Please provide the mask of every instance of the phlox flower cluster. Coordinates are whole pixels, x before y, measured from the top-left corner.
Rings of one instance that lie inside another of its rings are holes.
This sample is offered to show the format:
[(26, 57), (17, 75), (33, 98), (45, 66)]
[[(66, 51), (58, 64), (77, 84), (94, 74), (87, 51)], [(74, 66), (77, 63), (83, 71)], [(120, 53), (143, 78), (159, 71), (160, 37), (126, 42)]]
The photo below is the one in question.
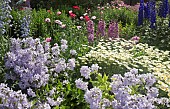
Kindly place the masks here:
[[(45, 86), (48, 82), (51, 75), (52, 77), (54, 73), (59, 73), (62, 71), (69, 70), (73, 70), (75, 66), (75, 59), (69, 59), (67, 64), (66, 59), (60, 58), (60, 54), (63, 50), (63, 53), (67, 48), (67, 41), (62, 39), (61, 43), (63, 43), (59, 47), (57, 43), (52, 47), (50, 46), (50, 42), (40, 42), (40, 39), (34, 39), (30, 37), (20, 40), (22, 39), (11, 39), (11, 45), (10, 50), (7, 54), (5, 62), (5, 65), (7, 69), (11, 70), (13, 71), (6, 74), (6, 79), (10, 79), (15, 80), (19, 82), (19, 86), (21, 89), (25, 89), (29, 87), (38, 88), (42, 86)], [(34, 96), (34, 93), (30, 95)]]
[(10, 23), (12, 18), (13, 18), (10, 13), (12, 9), (11, 8), (9, 4), (10, 4), (11, 0), (1, 0), (0, 7), (0, 34), (3, 34), (1, 35), (5, 34), (6, 30), (6, 26)]
[(86, 101), (86, 102), (90, 104), (90, 108), (93, 109), (99, 109), (100, 105), (99, 107), (99, 104), (102, 99), (102, 92), (99, 88), (95, 87), (91, 89), (86, 91), (84, 97)]
[(21, 90), (19, 91), (14, 91), (8, 87), (7, 86), (6, 84), (2, 83), (0, 85), (0, 100), (1, 98), (0, 107), (2, 109), (30, 109), (31, 105), (31, 104), (29, 101), (28, 103), (27, 96), (26, 94), (22, 94)]
[(89, 79), (90, 77), (91, 72), (98, 71), (99, 67), (98, 64), (92, 64), (91, 68), (87, 66), (81, 66), (80, 70), (81, 76), (85, 77), (85, 79)]
[(83, 82), (82, 78), (80, 78), (75, 81), (77, 89), (78, 88), (86, 91), (88, 88), (88, 82)]
[[(112, 107), (115, 109), (120, 109), (118, 108), (127, 109), (132, 109), (136, 108), (145, 109), (155, 109), (157, 106), (154, 104), (162, 104), (167, 106), (168, 108), (169, 104), (169, 99), (167, 98), (158, 98), (159, 93), (159, 89), (153, 86), (156, 81), (156, 80), (153, 74), (138, 74), (138, 70), (136, 69), (132, 69), (131, 71), (124, 74), (124, 77), (119, 74), (114, 74), (111, 79), (112, 79), (111, 85), (112, 89), (112, 93), (115, 95), (115, 99), (112, 102)], [(138, 86), (138, 85), (142, 86), (135, 92), (139, 92), (137, 93), (132, 93), (132, 87)], [(141, 90), (143, 89), (139, 89), (143, 87), (145, 89)], [(147, 93), (142, 93), (145, 91)]]
[[(156, 106), (163, 105), (168, 108), (169, 106), (170, 108), (170, 102), (168, 98), (164, 97), (159, 97), (159, 90), (158, 88), (154, 86), (157, 81), (153, 74), (149, 73), (145, 74), (139, 74), (137, 69), (134, 68), (124, 74), (124, 76), (123, 76), (120, 74), (114, 74), (111, 78), (110, 87), (111, 89), (109, 93), (105, 90), (101, 90), (98, 86), (92, 86), (94, 87), (89, 90), (87, 87), (88, 83), (83, 81), (81, 78), (75, 81), (76, 83), (76, 87), (85, 91), (84, 97), (87, 103), (90, 104), (90, 109), (104, 109), (108, 107), (111, 108), (111, 107), (115, 109), (154, 109), (158, 107)], [(113, 95), (115, 97), (112, 99), (108, 98), (101, 95), (107, 95)], [(90, 69), (87, 66), (85, 67), (82, 68)]]

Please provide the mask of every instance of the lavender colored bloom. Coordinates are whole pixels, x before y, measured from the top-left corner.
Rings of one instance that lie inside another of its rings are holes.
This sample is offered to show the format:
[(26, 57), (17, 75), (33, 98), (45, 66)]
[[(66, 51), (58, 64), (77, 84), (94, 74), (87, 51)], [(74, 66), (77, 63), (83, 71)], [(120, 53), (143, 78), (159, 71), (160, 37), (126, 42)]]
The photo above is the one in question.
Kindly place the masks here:
[(0, 92), (1, 106), (5, 107), (9, 109), (26, 109), (31, 108), (31, 103), (28, 102), (27, 95), (23, 94), (22, 93), (21, 91), (17, 91), (17, 92), (12, 90), (8, 87), (7, 86), (6, 84), (2, 83), (0, 85)]
[(68, 45), (64, 44), (65, 45), (61, 45), (61, 51), (64, 52), (65, 52), (68, 47)]
[(70, 50), (70, 54), (73, 55), (77, 55), (77, 54), (76, 50)]
[(109, 107), (111, 106), (111, 101), (110, 103), (109, 99), (104, 98), (101, 100), (102, 104), (102, 109), (106, 109), (104, 108)]
[(87, 22), (87, 26), (88, 38), (89, 43), (93, 42), (94, 40), (94, 24), (92, 20), (90, 20)]
[(67, 68), (70, 70), (74, 70), (75, 66), (75, 59), (73, 58), (71, 59), (69, 59), (67, 64)]
[(67, 40), (62, 39), (61, 41), (61, 45), (67, 45)]
[(77, 89), (78, 88), (86, 91), (88, 88), (88, 82), (84, 82), (83, 83), (82, 78), (80, 78), (75, 81)]
[(104, 20), (100, 20), (98, 23), (98, 27), (96, 35), (99, 36), (99, 35), (104, 36), (105, 36), (105, 29), (106, 25)]
[(56, 88), (53, 87), (51, 91), (50, 89), (49, 95), (51, 96), (55, 93), (56, 89)]
[(35, 97), (36, 96), (35, 92), (32, 92), (34, 91), (30, 88), (28, 89), (27, 90), (27, 94), (32, 97)]
[[(94, 106), (97, 107), (102, 99), (102, 92), (99, 88), (95, 87), (91, 89), (86, 91), (85, 95), (84, 95), (86, 102), (90, 104), (90, 106)], [(91, 107), (91, 109), (92, 109), (92, 108)]]
[(58, 73), (62, 72), (60, 71), (65, 71), (66, 67), (65, 59), (60, 59), (57, 65), (56, 66), (55, 71)]
[(98, 71), (99, 67), (98, 64), (92, 64), (91, 68), (91, 72)]
[[(11, 39), (11, 45), (10, 50), (7, 54), (6, 60), (5, 61), (5, 65), (7, 69), (13, 69), (14, 72), (8, 73), (6, 75), (7, 79), (10, 79), (18, 81), (19, 84), (18, 84), (21, 89), (25, 89), (29, 87), (38, 88), (42, 87), (40, 86), (45, 86), (48, 82), (50, 75), (48, 71), (52, 69), (56, 70), (58, 73), (65, 70), (67, 66), (66, 65), (65, 60), (59, 58), (60, 50), (58, 45), (57, 47), (57, 45), (51, 48), (48, 42), (43, 42), (41, 43), (39, 39), (34, 39), (30, 37), (22, 40), (20, 39)], [(69, 60), (69, 68), (72, 69), (75, 67), (74, 61), (73, 60)]]
[(81, 66), (80, 72), (81, 74), (81, 76), (85, 77), (85, 79), (91, 78), (90, 77), (90, 75), (91, 71), (89, 67), (87, 66)]

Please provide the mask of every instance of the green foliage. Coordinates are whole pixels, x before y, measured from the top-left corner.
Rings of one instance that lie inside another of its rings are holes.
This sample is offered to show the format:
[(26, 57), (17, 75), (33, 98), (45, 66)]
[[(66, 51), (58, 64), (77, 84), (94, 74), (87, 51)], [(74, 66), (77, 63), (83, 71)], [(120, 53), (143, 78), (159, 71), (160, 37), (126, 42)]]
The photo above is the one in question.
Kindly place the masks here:
[(4, 81), (5, 68), (4, 63), (5, 55), (9, 48), (9, 37), (7, 36), (0, 36), (0, 76), (1, 80), (0, 78), (0, 83)]
[(141, 42), (145, 43), (149, 43), (147, 44), (158, 47), (159, 49), (166, 50), (170, 50), (170, 28), (168, 26), (169, 22), (168, 18), (165, 19), (161, 18), (157, 18), (156, 28), (154, 29), (149, 28), (149, 25), (147, 24), (142, 27), (137, 28), (138, 33), (137, 31), (138, 36), (141, 36)]
[(102, 18), (103, 19), (107, 22), (105, 23), (108, 23), (112, 20), (117, 20), (115, 21), (121, 22), (121, 23), (124, 27), (127, 23), (128, 25), (132, 24), (136, 25), (137, 19), (137, 13), (131, 10), (126, 8), (114, 9), (111, 7), (107, 8), (107, 5), (104, 10), (101, 10), (103, 13), (101, 17), (101, 15), (100, 10), (99, 10), (95, 11), (91, 14), (97, 16), (97, 18), (98, 20)]

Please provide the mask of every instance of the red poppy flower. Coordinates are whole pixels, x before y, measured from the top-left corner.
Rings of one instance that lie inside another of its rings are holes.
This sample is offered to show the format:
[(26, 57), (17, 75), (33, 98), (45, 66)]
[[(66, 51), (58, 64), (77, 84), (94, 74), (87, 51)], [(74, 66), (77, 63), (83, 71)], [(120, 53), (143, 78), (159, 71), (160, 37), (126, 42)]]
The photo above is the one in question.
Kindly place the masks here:
[(73, 13), (69, 13), (69, 14), (71, 18), (75, 18), (76, 16), (77, 15)]
[(80, 7), (78, 6), (73, 6), (73, 10), (74, 9), (80, 10)]
[(90, 20), (89, 16), (85, 15), (87, 16), (84, 16), (85, 21), (89, 21)]

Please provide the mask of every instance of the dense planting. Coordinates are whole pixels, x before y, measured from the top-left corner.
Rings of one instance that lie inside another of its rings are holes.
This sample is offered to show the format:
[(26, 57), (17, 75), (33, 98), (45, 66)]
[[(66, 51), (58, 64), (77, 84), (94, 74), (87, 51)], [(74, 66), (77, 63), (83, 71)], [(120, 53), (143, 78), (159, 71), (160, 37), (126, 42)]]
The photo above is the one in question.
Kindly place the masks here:
[(142, 0), (138, 1), (139, 3), (133, 6), (128, 5), (119, 0), (107, 1), (96, 0), (95, 2), (90, 1), (86, 4), (84, 0), (58, 1), (53, 0), (41, 1), (35, 6), (36, 1), (24, 0), (17, 1), (4, 0), (0, 0), (0, 88), (0, 108), (5, 109), (166, 109), (170, 108), (170, 67), (169, 30), (170, 21), (169, 16), (170, 12), (168, 0), (157, 1), (153, 0), (146, 1)]

